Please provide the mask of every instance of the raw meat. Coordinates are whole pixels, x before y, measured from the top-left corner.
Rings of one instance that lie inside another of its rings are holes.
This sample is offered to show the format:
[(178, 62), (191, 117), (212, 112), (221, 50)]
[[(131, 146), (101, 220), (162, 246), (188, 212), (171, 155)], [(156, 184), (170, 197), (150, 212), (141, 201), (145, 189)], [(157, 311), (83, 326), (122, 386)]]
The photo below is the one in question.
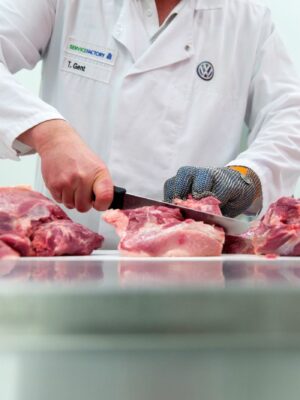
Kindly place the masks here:
[(246, 233), (238, 236), (225, 235), (225, 242), (223, 248), (223, 253), (226, 254), (255, 254), (254, 252), (253, 241), (253, 237), (254, 236), (247, 232)]
[(289, 197), (282, 197), (270, 206), (266, 213), (259, 221), (255, 221), (249, 231), (239, 237), (240, 238), (227, 236), (224, 247), (224, 252), (229, 253), (267, 255), (300, 256), (300, 200)]
[[(18, 255), (24, 256), (53, 255), (89, 254), (95, 249), (100, 247), (103, 240), (103, 237), (78, 224), (73, 223), (61, 208), (52, 201), (39, 193), (31, 190), (25, 187), (4, 187), (0, 189), (0, 239), (1, 247), (5, 246)], [(5, 251), (0, 253), (0, 259), (4, 257)]]
[(198, 200), (193, 198), (190, 194), (187, 199), (188, 200), (184, 200), (177, 198), (173, 200), (173, 204), (175, 204), (183, 207), (190, 208), (195, 210), (213, 214), (218, 215), (222, 215), (220, 208), (220, 201), (214, 197), (213, 196), (209, 196)]
[(93, 235), (89, 229), (81, 225), (68, 220), (59, 220), (43, 224), (36, 229), (33, 234), (32, 245), (32, 249), (37, 256), (49, 256), (72, 255), (87, 255), (91, 253), (91, 249), (95, 249), (99, 247), (99, 238), (97, 235)]
[(256, 254), (276, 254), (284, 256), (300, 256), (300, 199), (297, 199), (289, 197), (282, 197), (270, 206), (268, 210), (258, 225), (258, 226), (253, 229), (254, 233), (253, 240), (254, 250)]
[[(19, 256), (19, 254), (10, 247), (0, 240), (0, 259), (11, 259), (18, 258)], [(0, 272), (1, 274), (1, 270)]]
[[(222, 252), (226, 254), (254, 254), (253, 241), (253, 231), (252, 229), (247, 232), (239, 236), (235, 236), (225, 235), (225, 241)], [(199, 200), (194, 199), (190, 194), (187, 200), (175, 199), (172, 203), (189, 208), (217, 215), (222, 215), (220, 208), (220, 201), (212, 196), (206, 197)]]
[(8, 234), (4, 234), (0, 235), (0, 237), (1, 241), (5, 243), (8, 246), (16, 251), (19, 255), (24, 256), (28, 256), (33, 255), (31, 249), (31, 243), (28, 237), (23, 237), (13, 233), (6, 233)]
[(225, 235), (223, 230), (206, 224), (189, 219), (184, 220), (179, 210), (166, 207), (152, 207), (144, 207), (133, 210), (108, 210), (103, 215), (103, 219), (114, 226), (121, 239), (118, 248), (123, 255), (132, 256), (159, 256), (163, 257), (210, 256), (216, 256), (221, 254), (223, 244)]

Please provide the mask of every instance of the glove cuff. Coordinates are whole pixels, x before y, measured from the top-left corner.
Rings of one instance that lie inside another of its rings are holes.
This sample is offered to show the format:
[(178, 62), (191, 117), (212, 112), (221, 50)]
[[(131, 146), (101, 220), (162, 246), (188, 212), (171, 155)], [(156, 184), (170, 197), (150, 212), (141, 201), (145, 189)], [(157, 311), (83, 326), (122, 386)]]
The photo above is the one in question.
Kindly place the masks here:
[(255, 192), (254, 201), (257, 199), (262, 197), (262, 189), (260, 180), (256, 173), (251, 169), (247, 167), (243, 166), (229, 166), (228, 168), (238, 171), (243, 177), (244, 179), (248, 180), (253, 184), (255, 188)]

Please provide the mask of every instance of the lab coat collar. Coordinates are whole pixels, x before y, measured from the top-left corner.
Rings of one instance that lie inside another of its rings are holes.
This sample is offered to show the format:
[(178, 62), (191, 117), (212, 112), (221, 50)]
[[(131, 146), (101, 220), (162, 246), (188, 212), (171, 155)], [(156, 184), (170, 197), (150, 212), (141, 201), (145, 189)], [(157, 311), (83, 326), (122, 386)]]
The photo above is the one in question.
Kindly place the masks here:
[[(114, 39), (123, 45), (131, 55), (132, 59), (136, 61), (145, 48), (145, 43), (150, 42), (142, 22), (137, 14), (136, 8), (133, 4), (133, 1), (124, 0), (119, 17), (114, 27), (113, 31), (113, 35)], [(138, 33), (139, 40), (136, 40), (136, 36)]]
[[(141, 37), (139, 41), (136, 40), (136, 28), (133, 29), (129, 16), (130, 11), (128, 2), (124, 7), (122, 11), (116, 26), (124, 26), (123, 34), (117, 34), (116, 30), (114, 34), (115, 39), (124, 45), (131, 54), (135, 62), (134, 66), (130, 73), (138, 73), (147, 71), (173, 64), (189, 58), (193, 55), (193, 26), (194, 12), (193, 1), (190, 2), (178, 15), (161, 35), (159, 35), (152, 45), (139, 57), (134, 57), (137, 53), (136, 48), (139, 42), (145, 38)], [(143, 35), (142, 29), (140, 34)]]

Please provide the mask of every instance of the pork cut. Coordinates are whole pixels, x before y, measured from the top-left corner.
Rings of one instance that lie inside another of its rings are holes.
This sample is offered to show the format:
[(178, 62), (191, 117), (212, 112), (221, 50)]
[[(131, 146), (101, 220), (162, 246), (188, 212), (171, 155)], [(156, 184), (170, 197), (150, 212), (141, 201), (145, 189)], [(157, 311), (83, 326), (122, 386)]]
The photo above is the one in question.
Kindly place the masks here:
[(91, 234), (91, 231), (87, 228), (77, 223), (75, 223), (69, 220), (57, 220), (40, 225), (34, 232), (32, 236), (32, 248), (34, 253), (38, 256), (49, 256), (72, 255), (87, 255), (92, 252), (90, 251), (99, 247), (99, 239), (98, 235)]
[(297, 199), (289, 197), (282, 197), (270, 206), (266, 213), (262, 218), (257, 226), (253, 230), (253, 243), (255, 254), (275, 254), (285, 256), (300, 256), (300, 199)]
[(222, 228), (219, 228), (189, 219), (184, 220), (179, 210), (166, 207), (149, 206), (131, 210), (108, 210), (103, 215), (103, 219), (115, 227), (120, 239), (118, 247), (122, 255), (132, 256), (173, 257), (216, 256), (221, 254), (225, 236)]
[(18, 258), (19, 256), (19, 254), (6, 244), (0, 240), (0, 259), (11, 259)]
[(224, 252), (229, 253), (267, 255), (300, 256), (300, 200), (290, 197), (283, 197), (271, 204), (265, 215), (259, 221), (255, 221), (247, 232), (237, 237), (233, 237), (227, 236), (225, 241)]
[(103, 241), (103, 237), (78, 224), (74, 223), (59, 206), (49, 199), (41, 194), (26, 187), (4, 187), (0, 189), (0, 242), (2, 250), (0, 253), (0, 259), (4, 257), (6, 247), (16, 255), (23, 256), (36, 256), (41, 255), (45, 256), (66, 255), (85, 255), (100, 247)]
[(223, 248), (223, 253), (226, 254), (255, 254), (255, 253), (253, 245), (253, 238), (254, 232), (250, 231), (247, 231), (247, 232), (241, 235), (237, 236), (225, 235), (225, 242)]

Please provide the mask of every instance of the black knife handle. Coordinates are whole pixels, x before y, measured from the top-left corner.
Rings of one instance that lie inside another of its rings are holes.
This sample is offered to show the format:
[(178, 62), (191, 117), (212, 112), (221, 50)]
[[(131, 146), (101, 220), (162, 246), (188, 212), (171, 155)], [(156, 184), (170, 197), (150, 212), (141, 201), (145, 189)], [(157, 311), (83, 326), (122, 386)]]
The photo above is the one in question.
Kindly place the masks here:
[(126, 189), (120, 187), (114, 186), (114, 191), (113, 200), (109, 208), (110, 209), (123, 209), (124, 199), (126, 193)]

